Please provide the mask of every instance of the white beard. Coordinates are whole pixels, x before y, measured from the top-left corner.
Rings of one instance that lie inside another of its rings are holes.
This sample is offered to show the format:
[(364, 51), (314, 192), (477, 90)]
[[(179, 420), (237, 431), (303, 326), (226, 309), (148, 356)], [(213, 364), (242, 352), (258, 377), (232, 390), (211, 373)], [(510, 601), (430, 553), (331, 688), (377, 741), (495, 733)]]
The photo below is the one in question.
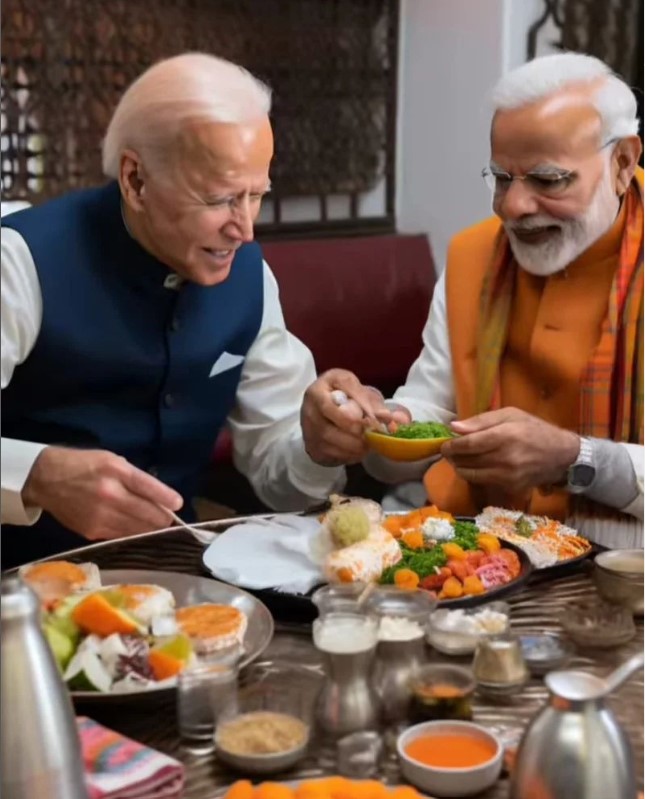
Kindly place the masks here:
[[(619, 202), (612, 185), (608, 163), (600, 182), (586, 211), (580, 217), (567, 220), (562, 220), (546, 214), (535, 214), (520, 222), (504, 224), (514, 256), (520, 266), (533, 275), (547, 277), (564, 269), (584, 252), (610, 228), (618, 214)], [(558, 226), (560, 233), (554, 234), (550, 240), (539, 244), (528, 244), (519, 240), (514, 234), (514, 229), (528, 229), (541, 228), (547, 226)]]

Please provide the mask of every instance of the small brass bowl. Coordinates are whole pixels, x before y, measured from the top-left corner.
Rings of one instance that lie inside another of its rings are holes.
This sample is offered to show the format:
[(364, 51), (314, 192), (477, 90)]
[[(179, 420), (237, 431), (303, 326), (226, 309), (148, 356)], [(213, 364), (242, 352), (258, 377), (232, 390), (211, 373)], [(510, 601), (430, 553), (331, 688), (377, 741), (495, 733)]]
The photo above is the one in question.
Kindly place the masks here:
[(629, 550), (613, 550), (600, 553), (595, 559), (593, 577), (599, 593), (609, 602), (620, 605), (626, 608), (634, 615), (643, 615), (644, 603), (644, 562), (643, 549), (633, 549)]
[(443, 444), (451, 439), (451, 437), (430, 438), (422, 439), (408, 439), (368, 430), (364, 435), (370, 449), (388, 459), (401, 462), (409, 462), (423, 460), (432, 456), (438, 455)]

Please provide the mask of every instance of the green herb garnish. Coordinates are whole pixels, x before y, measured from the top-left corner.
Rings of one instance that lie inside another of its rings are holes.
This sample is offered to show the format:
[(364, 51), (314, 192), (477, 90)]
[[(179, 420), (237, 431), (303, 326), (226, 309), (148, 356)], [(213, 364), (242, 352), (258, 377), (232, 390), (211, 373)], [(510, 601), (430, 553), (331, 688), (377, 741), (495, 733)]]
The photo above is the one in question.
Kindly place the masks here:
[(426, 549), (411, 549), (403, 543), (399, 542), (402, 553), (402, 559), (396, 564), (384, 570), (379, 581), (384, 584), (393, 584), (395, 573), (400, 569), (407, 568), (416, 573), (420, 579), (437, 573), (439, 569), (447, 563), (448, 559), (440, 543), (454, 543), (459, 545), (465, 550), (478, 550), (477, 537), (479, 530), (475, 523), (469, 522), (457, 521), (453, 523), (456, 535), (448, 542), (442, 542)]
[(527, 518), (522, 514), (517, 520), (515, 524), (516, 533), (523, 537), (532, 537), (533, 529), (530, 523)]
[(435, 422), (415, 422), (404, 424), (398, 426), (395, 432), (391, 433), (392, 436), (397, 438), (414, 439), (452, 438), (456, 436), (446, 425)]
[(463, 549), (472, 550), (478, 549), (477, 537), (480, 532), (476, 524), (472, 522), (462, 521), (455, 521), (453, 525), (455, 532), (454, 542), (460, 545)]

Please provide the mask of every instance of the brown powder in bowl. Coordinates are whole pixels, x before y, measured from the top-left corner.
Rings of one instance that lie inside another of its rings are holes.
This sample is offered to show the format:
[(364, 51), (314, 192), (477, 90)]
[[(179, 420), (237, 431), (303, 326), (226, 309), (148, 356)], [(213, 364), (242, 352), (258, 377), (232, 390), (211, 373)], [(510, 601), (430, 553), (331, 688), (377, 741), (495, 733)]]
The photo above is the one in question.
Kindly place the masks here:
[(308, 726), (296, 717), (276, 712), (259, 711), (243, 714), (219, 725), (216, 734), (216, 746), (235, 755), (255, 755), (283, 753), (298, 748), (306, 743), (309, 732)]

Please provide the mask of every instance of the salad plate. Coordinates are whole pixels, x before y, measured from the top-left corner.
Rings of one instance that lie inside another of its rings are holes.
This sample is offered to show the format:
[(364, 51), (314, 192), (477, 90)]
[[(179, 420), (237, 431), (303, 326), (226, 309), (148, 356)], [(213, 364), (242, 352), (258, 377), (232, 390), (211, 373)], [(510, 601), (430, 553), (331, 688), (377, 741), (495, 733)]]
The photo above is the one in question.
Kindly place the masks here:
[[(101, 570), (100, 574), (103, 587), (122, 585), (148, 585), (157, 586), (170, 592), (175, 599), (175, 609), (207, 603), (232, 606), (245, 615), (247, 623), (241, 646), (240, 667), (247, 665), (258, 657), (268, 646), (273, 636), (274, 626), (270, 611), (260, 600), (240, 588), (208, 578), (173, 572), (140, 570)], [(123, 691), (70, 690), (72, 698), (79, 701), (104, 702), (127, 701), (135, 698), (152, 697), (174, 690), (176, 683), (176, 676), (158, 681), (151, 681), (146, 685)]]

